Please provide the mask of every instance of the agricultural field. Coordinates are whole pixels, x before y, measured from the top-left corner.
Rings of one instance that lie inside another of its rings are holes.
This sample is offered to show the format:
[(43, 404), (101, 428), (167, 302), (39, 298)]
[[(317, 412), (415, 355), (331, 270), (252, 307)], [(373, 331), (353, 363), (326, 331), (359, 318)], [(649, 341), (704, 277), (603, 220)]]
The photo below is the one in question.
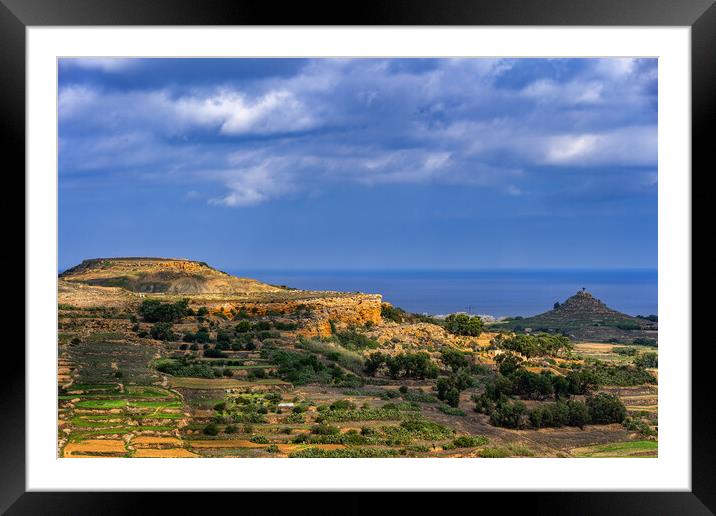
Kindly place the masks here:
[[(440, 320), (412, 314), (359, 297), (352, 306), (343, 296), (334, 305), (314, 292), (304, 304), (292, 290), (289, 303), (279, 305), (273, 290), (269, 308), (256, 303), (240, 304), (205, 296), (147, 295), (130, 297), (123, 293), (117, 302), (93, 306), (71, 284), (72, 302), (59, 305), (58, 374), (58, 456), (65, 458), (115, 457), (132, 458), (270, 457), (279, 458), (440, 457), (446, 458), (557, 457), (652, 457), (658, 454), (658, 363), (656, 346), (574, 341), (560, 334), (492, 331), (476, 317), (456, 316)], [(108, 293), (103, 291), (92, 299), (106, 300)], [(320, 309), (310, 307), (310, 302), (321, 302)]]

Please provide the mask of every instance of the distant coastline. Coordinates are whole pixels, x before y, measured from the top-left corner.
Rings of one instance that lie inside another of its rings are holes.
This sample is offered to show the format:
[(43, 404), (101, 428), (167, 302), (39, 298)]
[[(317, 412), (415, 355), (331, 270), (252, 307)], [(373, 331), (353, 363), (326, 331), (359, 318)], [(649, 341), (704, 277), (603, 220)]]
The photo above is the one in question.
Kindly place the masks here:
[(533, 315), (551, 309), (555, 301), (562, 301), (581, 287), (585, 287), (614, 308), (630, 315), (658, 314), (658, 271), (651, 269), (601, 270), (588, 269), (552, 270), (499, 269), (491, 270), (330, 270), (326, 271), (227, 269), (227, 273), (257, 279), (271, 284), (311, 290), (334, 290), (352, 292), (382, 293), (384, 300), (412, 312), (438, 315), (456, 312), (465, 312), (496, 317)]

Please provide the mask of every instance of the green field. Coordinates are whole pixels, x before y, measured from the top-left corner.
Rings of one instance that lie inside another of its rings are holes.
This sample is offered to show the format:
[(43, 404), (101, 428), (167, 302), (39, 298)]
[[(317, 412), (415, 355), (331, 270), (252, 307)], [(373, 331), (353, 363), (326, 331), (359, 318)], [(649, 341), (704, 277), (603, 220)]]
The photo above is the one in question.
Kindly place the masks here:
[(653, 457), (657, 455), (658, 445), (657, 441), (640, 440), (605, 444), (579, 448), (572, 450), (572, 454), (577, 457), (588, 457), (592, 458), (607, 457)]

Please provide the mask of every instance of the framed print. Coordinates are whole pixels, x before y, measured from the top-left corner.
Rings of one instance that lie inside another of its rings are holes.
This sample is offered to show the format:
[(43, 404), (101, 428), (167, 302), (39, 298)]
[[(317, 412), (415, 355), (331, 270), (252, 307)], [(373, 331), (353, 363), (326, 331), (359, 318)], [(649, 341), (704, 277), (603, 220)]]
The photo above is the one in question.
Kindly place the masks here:
[(359, 6), (350, 19), (322, 10), (321, 24), (306, 10), (266, 12), (250, 4), (194, 6), (180, 2), (65, 4), (3, 1), (2, 30), (4, 141), (26, 175), (26, 348), (9, 347), (3, 430), (3, 505), (13, 513), (36, 512), (48, 502), (69, 513), (78, 497), (124, 513), (139, 495), (85, 494), (89, 491), (535, 491), (524, 503), (558, 512), (587, 503), (596, 513), (707, 512), (713, 507), (713, 449), (709, 424), (708, 351), (692, 338), (692, 169), (710, 161), (705, 126), (713, 118), (715, 9), (710, 1), (681, 3), (551, 2), (549, 11), (530, 2), (477, 5), (470, 3)]

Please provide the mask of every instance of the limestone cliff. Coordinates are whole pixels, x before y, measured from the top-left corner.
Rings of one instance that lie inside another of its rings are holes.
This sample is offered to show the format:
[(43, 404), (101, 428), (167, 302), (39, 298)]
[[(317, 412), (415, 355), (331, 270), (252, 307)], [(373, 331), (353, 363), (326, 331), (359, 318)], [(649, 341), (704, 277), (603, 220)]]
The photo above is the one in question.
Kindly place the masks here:
[(297, 333), (307, 336), (328, 336), (332, 333), (331, 322), (337, 329), (381, 323), (381, 296), (377, 294), (362, 294), (316, 291), (305, 291), (272, 286), (253, 279), (235, 277), (210, 267), (202, 262), (180, 259), (150, 258), (100, 258), (87, 260), (61, 274), (58, 283), (59, 303), (81, 307), (137, 305), (146, 297), (165, 299), (188, 298), (194, 307), (204, 306), (214, 313), (220, 312), (230, 318), (243, 311), (252, 316), (278, 315), (299, 316), (302, 324)]

